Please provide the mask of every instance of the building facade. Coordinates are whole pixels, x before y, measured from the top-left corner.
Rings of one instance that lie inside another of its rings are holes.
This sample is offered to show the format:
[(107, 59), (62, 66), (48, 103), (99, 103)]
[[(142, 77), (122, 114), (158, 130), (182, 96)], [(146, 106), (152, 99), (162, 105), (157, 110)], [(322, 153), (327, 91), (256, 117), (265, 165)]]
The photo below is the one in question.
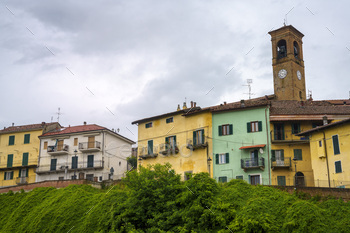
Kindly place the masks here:
[(32, 183), (35, 182), (36, 176), (35, 170), (38, 165), (40, 142), (38, 136), (45, 133), (61, 127), (58, 123), (47, 123), (43, 122), (40, 124), (36, 124), (16, 126), (14, 125), (0, 130), (0, 186), (12, 186), (22, 184)]
[(127, 170), (127, 157), (131, 156), (132, 151), (131, 146), (134, 142), (131, 140), (122, 136), (115, 132), (103, 127), (93, 124), (87, 125), (85, 122), (84, 125), (63, 128), (54, 132), (45, 133), (39, 136), (40, 140), (40, 146), (39, 165), (36, 170), (37, 176), (36, 181), (53, 180), (80, 179), (87, 179), (93, 181), (101, 181), (111, 179), (121, 179)]

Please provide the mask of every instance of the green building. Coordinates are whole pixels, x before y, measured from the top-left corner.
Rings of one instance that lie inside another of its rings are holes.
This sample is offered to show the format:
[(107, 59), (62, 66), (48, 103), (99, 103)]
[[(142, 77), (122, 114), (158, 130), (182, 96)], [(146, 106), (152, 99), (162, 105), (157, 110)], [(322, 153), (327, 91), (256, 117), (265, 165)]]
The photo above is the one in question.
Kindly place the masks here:
[(270, 136), (268, 100), (263, 98), (250, 100), (220, 105), (212, 109), (212, 119), (213, 131), (212, 135), (213, 147), (213, 178), (220, 182), (226, 182), (232, 179), (242, 179), (251, 184), (262, 184), (266, 185), (270, 184), (271, 177), (270, 170)]

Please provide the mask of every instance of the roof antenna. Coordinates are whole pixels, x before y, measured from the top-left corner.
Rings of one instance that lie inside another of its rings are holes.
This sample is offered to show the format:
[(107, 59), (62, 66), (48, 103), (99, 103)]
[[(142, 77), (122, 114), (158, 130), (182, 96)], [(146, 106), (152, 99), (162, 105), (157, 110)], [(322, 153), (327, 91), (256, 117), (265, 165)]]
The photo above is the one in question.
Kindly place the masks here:
[(61, 116), (62, 114), (60, 111), (60, 106), (58, 109), (58, 112), (56, 112), (57, 116), (57, 122), (59, 123), (60, 114)]
[(53, 116), (51, 116), (51, 124), (53, 121)]
[(241, 85), (244, 86), (248, 86), (248, 93), (244, 93), (244, 94), (248, 94), (249, 98), (250, 100), (251, 98), (251, 96), (254, 95), (255, 95), (255, 94), (251, 92), (251, 85), (253, 81), (251, 80), (253, 79), (247, 79), (247, 85)]

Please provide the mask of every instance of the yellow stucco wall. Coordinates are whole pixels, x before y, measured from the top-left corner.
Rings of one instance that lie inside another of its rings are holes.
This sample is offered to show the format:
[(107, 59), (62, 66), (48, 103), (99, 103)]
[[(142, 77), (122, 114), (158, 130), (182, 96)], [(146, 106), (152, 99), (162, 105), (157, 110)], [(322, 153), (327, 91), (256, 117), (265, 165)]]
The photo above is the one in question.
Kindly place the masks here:
[[(35, 177), (36, 175), (34, 166), (37, 166), (38, 162), (39, 151), (40, 143), (38, 136), (42, 134), (42, 130), (37, 130), (33, 131), (17, 132), (2, 134), (0, 134), (0, 186), (9, 186), (16, 185), (16, 179), (19, 175), (19, 171), (22, 166), (23, 153), (28, 153), (28, 165), (33, 167), (28, 167), (28, 177), (24, 180), (28, 183), (32, 183), (35, 182)], [(7, 168), (7, 160), (9, 154), (13, 154), (13, 164), (12, 168)], [(12, 180), (4, 180), (4, 173), (7, 172), (14, 171), (13, 178)], [(30, 134), (30, 141), (28, 144), (24, 144), (24, 134)], [(14, 145), (9, 145), (9, 136), (13, 135), (15, 136), (15, 140)]]
[[(310, 146), (308, 141), (301, 141), (299, 137), (292, 134), (291, 121), (286, 121), (284, 122), (278, 122), (280, 123), (284, 123), (285, 140), (278, 142), (274, 142), (272, 137), (271, 150), (284, 150), (284, 157), (294, 159), (294, 149), (302, 149), (302, 159), (295, 162), (291, 159), (291, 165), (290, 169), (286, 168), (275, 168), (271, 170), (271, 181), (272, 185), (277, 185), (277, 176), (285, 176), (286, 181), (286, 185), (294, 186), (295, 168), (295, 163), (296, 165), (297, 172), (303, 172), (305, 179), (305, 185), (310, 186), (314, 186), (314, 177), (311, 162)], [(300, 123), (300, 131), (304, 131), (312, 128), (312, 121), (304, 121)], [(272, 121), (270, 126), (272, 133), (275, 126)]]
[[(173, 123), (166, 123), (166, 119), (170, 117), (166, 117), (152, 121), (153, 126), (146, 129), (145, 124), (149, 122), (139, 124), (138, 129), (138, 155), (140, 155), (142, 147), (147, 147), (148, 140), (153, 140), (154, 152), (159, 155), (155, 158), (148, 158), (138, 162), (143, 166), (159, 163), (160, 164), (170, 163), (177, 174), (180, 174), (183, 179), (184, 177), (184, 173), (190, 171), (194, 173), (205, 172), (209, 172), (209, 166), (210, 168), (210, 174), (212, 177), (212, 161), (208, 166), (207, 157), (208, 155), (212, 160), (212, 116), (210, 112), (204, 112), (192, 115), (182, 116), (183, 113), (173, 115)], [(193, 131), (202, 129), (204, 130), (205, 141), (208, 142), (208, 147), (199, 149), (191, 150), (186, 148), (187, 140), (193, 140)], [(165, 143), (165, 138), (171, 136), (176, 136), (176, 140), (180, 153), (168, 155), (162, 155), (159, 151), (160, 146), (158, 145)]]
[[(325, 141), (323, 132), (316, 132), (311, 134), (310, 141), (310, 146), (312, 162), (312, 166), (314, 171), (315, 181), (315, 186), (326, 187), (334, 187), (345, 186), (346, 188), (350, 188), (350, 166), (349, 168), (350, 160), (350, 134), (349, 136), (350, 128), (350, 123), (324, 129), (325, 137)], [(338, 135), (340, 154), (334, 154), (332, 135)], [(336, 173), (335, 168), (335, 161), (341, 161), (342, 169), (342, 173)], [(325, 143), (326, 145), (327, 151), (325, 151)], [(328, 170), (327, 168), (327, 160), (328, 159)], [(328, 176), (328, 171), (329, 169), (329, 179)], [(328, 155), (326, 160), (326, 153)]]

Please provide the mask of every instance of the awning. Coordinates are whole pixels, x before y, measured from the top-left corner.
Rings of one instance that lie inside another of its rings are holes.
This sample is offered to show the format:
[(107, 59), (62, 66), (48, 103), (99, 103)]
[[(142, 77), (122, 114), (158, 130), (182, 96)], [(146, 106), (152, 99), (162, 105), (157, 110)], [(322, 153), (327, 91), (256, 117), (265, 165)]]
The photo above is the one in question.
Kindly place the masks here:
[(263, 148), (267, 145), (265, 144), (259, 144), (259, 145), (245, 146), (240, 147), (239, 149), (242, 149), (240, 150), (244, 149), (259, 148)]

